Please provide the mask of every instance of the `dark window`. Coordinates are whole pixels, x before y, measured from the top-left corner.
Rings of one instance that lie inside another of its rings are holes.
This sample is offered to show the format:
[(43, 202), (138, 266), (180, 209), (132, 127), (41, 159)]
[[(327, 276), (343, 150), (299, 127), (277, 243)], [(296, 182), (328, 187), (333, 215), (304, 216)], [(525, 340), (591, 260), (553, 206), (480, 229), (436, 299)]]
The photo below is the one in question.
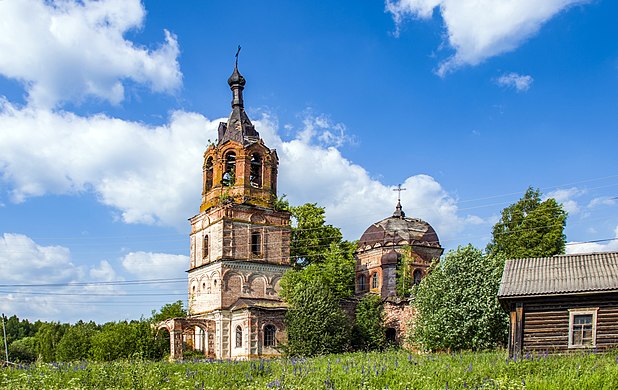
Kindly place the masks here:
[(360, 275), (360, 276), (358, 279), (358, 290), (360, 291), (364, 291), (367, 289), (367, 285), (366, 276), (364, 275)]
[(571, 344), (574, 346), (593, 346), (593, 314), (583, 314), (581, 315), (573, 315), (572, 330), (572, 339)]
[(269, 324), (264, 327), (264, 341), (263, 345), (266, 346), (271, 346), (269, 347), (275, 346), (275, 337), (276, 329), (274, 325)]
[(416, 269), (413, 273), (413, 284), (416, 285), (420, 284), (420, 283), (422, 279), (422, 271), (418, 269)]
[(222, 185), (227, 186), (233, 186), (235, 182), (236, 156), (234, 152), (227, 152), (225, 160), (225, 170), (222, 179)]
[(208, 235), (205, 235), (203, 241), (203, 250), (202, 252), (203, 258), (207, 258), (209, 255), (209, 240)]
[(385, 334), (386, 338), (386, 342), (390, 344), (395, 344), (396, 342), (396, 329), (394, 328), (387, 328)]
[(213, 161), (212, 157), (209, 157), (206, 162), (205, 171), (205, 190), (207, 191), (211, 189), (213, 184)]
[(260, 255), (261, 253), (261, 236), (260, 232), (252, 232), (251, 237), (251, 253), (254, 255)]
[(252, 187), (260, 188), (262, 185), (262, 159), (260, 155), (256, 153), (251, 155), (250, 178), (250, 183)]
[(374, 289), (379, 288), (378, 273), (376, 272), (377, 273), (373, 273), (371, 280), (371, 288)]
[(236, 345), (234, 345), (238, 348), (242, 347), (242, 328), (241, 326), (237, 326), (236, 329)]

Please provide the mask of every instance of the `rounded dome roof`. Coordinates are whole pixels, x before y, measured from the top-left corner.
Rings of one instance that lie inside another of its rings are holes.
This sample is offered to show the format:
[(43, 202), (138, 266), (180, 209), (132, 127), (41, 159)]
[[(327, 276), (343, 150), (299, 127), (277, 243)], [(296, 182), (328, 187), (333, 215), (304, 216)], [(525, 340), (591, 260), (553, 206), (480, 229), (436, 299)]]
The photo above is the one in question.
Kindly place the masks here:
[(438, 235), (430, 224), (420, 219), (405, 217), (405, 213), (401, 212), (401, 207), (398, 203), (398, 207), (393, 215), (373, 224), (364, 232), (359, 241), (359, 250), (368, 245), (373, 247), (374, 245), (379, 243), (383, 245), (387, 244), (394, 245), (419, 245), (439, 248), (440, 246)]

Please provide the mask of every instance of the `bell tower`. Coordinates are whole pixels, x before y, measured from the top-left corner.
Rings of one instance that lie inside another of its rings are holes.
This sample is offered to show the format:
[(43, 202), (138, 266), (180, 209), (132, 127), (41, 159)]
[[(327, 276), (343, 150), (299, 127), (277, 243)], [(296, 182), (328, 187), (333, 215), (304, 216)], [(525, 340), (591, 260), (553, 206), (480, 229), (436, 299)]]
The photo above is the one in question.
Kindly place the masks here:
[[(290, 267), (290, 212), (274, 208), (277, 192), (277, 177), (278, 159), (276, 151), (266, 146), (244, 110), (243, 91), (247, 80), (240, 74), (237, 63), (228, 81), (232, 94), (232, 111), (227, 122), (219, 124), (218, 141), (208, 146), (204, 154), (202, 192), (202, 199), (198, 215), (191, 218), (190, 251), (190, 267), (188, 271), (189, 305), (190, 318), (213, 322), (216, 332), (208, 335), (214, 339), (207, 343), (217, 358), (238, 358), (278, 355), (275, 345), (280, 338), (285, 338), (283, 315), (286, 310), (278, 295), (280, 278)], [(260, 310), (270, 310), (270, 323), (265, 322)], [(268, 340), (264, 339), (264, 326), (268, 326)], [(234, 341), (231, 334), (236, 331)]]

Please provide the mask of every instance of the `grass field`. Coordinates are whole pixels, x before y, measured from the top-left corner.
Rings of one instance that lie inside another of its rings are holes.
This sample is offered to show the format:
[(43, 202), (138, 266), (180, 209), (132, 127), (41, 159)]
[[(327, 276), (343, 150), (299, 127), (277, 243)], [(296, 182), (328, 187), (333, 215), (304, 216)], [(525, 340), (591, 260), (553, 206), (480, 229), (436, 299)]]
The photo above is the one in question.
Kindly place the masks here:
[(508, 360), (504, 352), (499, 352), (415, 355), (400, 350), (381, 353), (355, 353), (304, 359), (285, 359), (254, 361), (203, 361), (176, 363), (139, 361), (123, 361), (108, 363), (35, 364), (0, 369), (0, 387), (8, 389), (76, 389), (87, 388), (110, 389), (320, 389), (551, 389), (618, 389), (618, 357), (616, 352), (599, 355), (591, 353), (567, 356), (529, 356), (518, 361)]

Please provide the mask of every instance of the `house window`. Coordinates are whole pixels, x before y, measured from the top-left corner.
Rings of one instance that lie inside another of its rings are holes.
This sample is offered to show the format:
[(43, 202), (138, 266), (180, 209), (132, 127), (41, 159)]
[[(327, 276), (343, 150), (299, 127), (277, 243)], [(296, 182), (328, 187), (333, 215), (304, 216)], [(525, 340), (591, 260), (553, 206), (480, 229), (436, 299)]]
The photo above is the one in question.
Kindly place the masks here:
[(596, 344), (596, 324), (598, 307), (593, 309), (584, 309), (570, 310), (569, 331), (569, 348), (577, 348), (594, 347)]
[(422, 271), (418, 269), (416, 269), (413, 273), (413, 284), (415, 285), (419, 285), (421, 281), (422, 277)]
[(266, 347), (271, 347), (275, 346), (275, 337), (276, 329), (274, 325), (269, 324), (264, 327), (264, 341), (263, 345)]
[(238, 348), (242, 347), (242, 328), (241, 326), (237, 326), (236, 329), (236, 341), (235, 345), (237, 349)]
[(358, 279), (358, 291), (364, 291), (367, 289), (367, 285), (366, 276), (364, 275), (360, 275), (360, 276)]
[(225, 161), (225, 170), (222, 179), (222, 185), (227, 186), (233, 186), (235, 182), (236, 155), (233, 151), (226, 154)]
[(205, 235), (203, 241), (202, 256), (203, 258), (207, 258), (209, 255), (209, 239), (208, 235)]
[(251, 253), (256, 256), (262, 255), (261, 254), (261, 236), (260, 232), (252, 232), (251, 235)]
[(376, 272), (374, 273), (373, 274), (371, 280), (371, 287), (372, 289), (376, 289), (379, 288), (378, 273)]
[(250, 183), (252, 187), (259, 188), (262, 186), (262, 157), (257, 153), (251, 154), (250, 171)]
[(212, 157), (209, 157), (206, 162), (205, 167), (205, 190), (208, 191), (212, 188), (213, 182), (213, 161)]

